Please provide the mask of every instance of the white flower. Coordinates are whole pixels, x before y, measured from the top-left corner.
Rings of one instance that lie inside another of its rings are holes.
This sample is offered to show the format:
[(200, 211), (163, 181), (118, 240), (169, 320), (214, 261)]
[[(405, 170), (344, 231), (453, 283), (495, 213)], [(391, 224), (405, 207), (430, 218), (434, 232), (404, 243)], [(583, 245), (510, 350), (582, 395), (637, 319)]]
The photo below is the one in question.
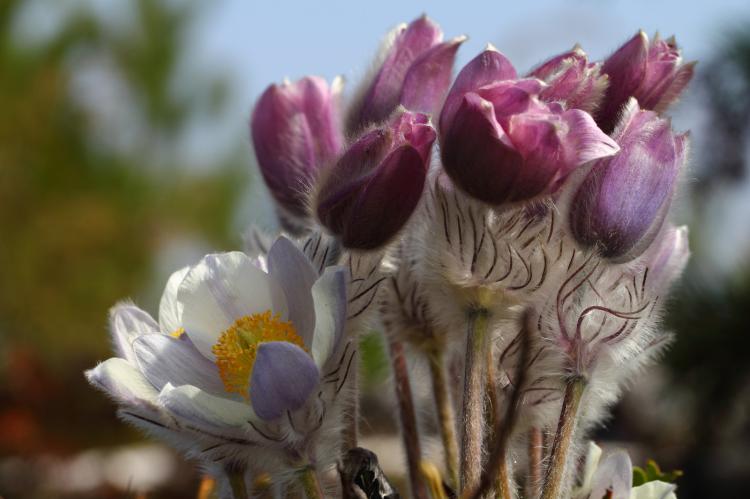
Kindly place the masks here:
[(86, 373), (90, 382), (112, 396), (122, 407), (120, 413), (130, 421), (166, 439), (185, 451), (215, 460), (227, 451), (232, 455), (259, 445), (308, 452), (312, 437), (324, 427), (325, 420), (334, 418), (330, 409), (346, 377), (344, 372), (354, 352), (343, 341), (346, 318), (346, 293), (347, 271), (341, 267), (328, 267), (320, 277), (304, 254), (288, 239), (281, 237), (271, 246), (266, 259), (253, 259), (240, 252), (207, 255), (197, 265), (179, 270), (170, 277), (161, 300), (158, 323), (145, 312), (128, 303), (117, 305), (111, 312), (110, 329), (118, 357), (111, 358)]

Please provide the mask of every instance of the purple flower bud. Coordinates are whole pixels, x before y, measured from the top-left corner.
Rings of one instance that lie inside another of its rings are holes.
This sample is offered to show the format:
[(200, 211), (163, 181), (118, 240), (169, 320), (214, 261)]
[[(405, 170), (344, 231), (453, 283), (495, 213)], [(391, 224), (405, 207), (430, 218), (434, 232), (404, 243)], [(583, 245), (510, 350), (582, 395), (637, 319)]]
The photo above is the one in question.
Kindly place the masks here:
[(578, 109), (564, 111), (558, 104), (547, 104), (539, 100), (539, 94), (545, 87), (544, 83), (535, 79), (515, 80), (515, 71), (501, 54), (491, 49), (485, 51), (467, 65), (459, 75), (446, 100), (440, 119), (442, 161), (445, 170), (457, 186), (472, 196), (490, 204), (524, 201), (555, 191), (573, 169), (584, 163), (614, 154), (618, 149), (617, 144), (598, 129), (590, 115)]
[(583, 182), (574, 196), (570, 216), (570, 225), (575, 239), (585, 247), (598, 247), (603, 256), (618, 261), (629, 260), (641, 254), (651, 243), (658, 233), (667, 214), (679, 172), (685, 163), (687, 150), (687, 136), (673, 134), (668, 120), (660, 118), (655, 112), (639, 110), (635, 100), (631, 100), (622, 121), (612, 135), (622, 148), (616, 156), (598, 161)]
[(579, 109), (591, 113), (599, 106), (607, 86), (607, 77), (601, 74), (601, 64), (589, 62), (586, 54), (580, 47), (576, 46), (572, 50), (556, 56), (542, 64), (530, 72), (529, 76), (542, 80), (549, 85), (540, 91), (540, 98), (547, 102), (560, 102), (568, 109)]
[(296, 216), (304, 216), (307, 212), (307, 192), (319, 169), (335, 159), (342, 148), (343, 138), (340, 128), (337, 106), (338, 89), (329, 87), (325, 81), (317, 77), (306, 77), (296, 82), (270, 86), (257, 101), (251, 120), (251, 136), (262, 175), (270, 191), (280, 206)]
[(688, 236), (688, 230), (686, 226), (678, 227), (668, 226), (644, 255), (645, 263), (649, 271), (646, 285), (658, 293), (666, 289), (679, 277), (686, 265), (690, 255)]
[(404, 111), (389, 124), (366, 133), (350, 146), (340, 159), (321, 180), (317, 196), (316, 210), (321, 223), (338, 236), (345, 247), (366, 250), (378, 248), (389, 242), (405, 224), (416, 207), (421, 196), (429, 163), (431, 148), (437, 135), (426, 115)]
[(432, 113), (438, 109), (450, 84), (453, 63), (459, 46), (466, 38), (459, 37), (447, 42), (442, 42), (443, 35), (439, 27), (424, 15), (407, 25), (401, 26), (396, 30), (384, 51), (383, 61), (374, 77), (361, 96), (359, 102), (353, 107), (348, 120), (348, 130), (355, 132), (372, 123), (380, 123), (387, 120), (400, 104), (412, 112)]
[(680, 51), (673, 38), (664, 41), (655, 35), (654, 41), (650, 44), (647, 36), (642, 30), (635, 35), (604, 62), (601, 71), (609, 77), (609, 85), (601, 108), (597, 116), (597, 121), (606, 132), (612, 130), (624, 106), (630, 97), (635, 97), (642, 109), (652, 110), (661, 113), (678, 98), (693, 76), (695, 63), (683, 64)]

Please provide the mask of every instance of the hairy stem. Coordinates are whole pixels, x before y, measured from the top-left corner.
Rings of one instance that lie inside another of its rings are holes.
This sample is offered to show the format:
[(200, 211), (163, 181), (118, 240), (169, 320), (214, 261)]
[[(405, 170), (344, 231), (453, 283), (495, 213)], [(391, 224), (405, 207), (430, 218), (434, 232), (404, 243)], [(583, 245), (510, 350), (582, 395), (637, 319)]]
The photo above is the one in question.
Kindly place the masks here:
[(527, 478), (526, 488), (527, 492), (527, 497), (534, 498), (539, 496), (542, 474), (542, 470), (541, 466), (543, 449), (543, 435), (541, 429), (537, 427), (534, 427), (529, 430), (528, 443), (529, 474)]
[(455, 416), (447, 381), (445, 361), (442, 348), (434, 348), (428, 355), (434, 398), (437, 410), (438, 424), (444, 451), (445, 465), (449, 482), (452, 487), (457, 488), (459, 483), (458, 478), (458, 447), (455, 429)]
[(244, 477), (244, 472), (241, 470), (236, 470), (232, 469), (227, 471), (228, 478), (233, 499), (249, 499), (247, 488)]
[(420, 471), (421, 453), (417, 423), (408, 374), (408, 368), (403, 343), (390, 337), (389, 342), (396, 393), (398, 403), (402, 438), (406, 453), (408, 470), (412, 493), (414, 499), (427, 499), (427, 492)]
[(324, 495), (321, 488), (316, 472), (312, 466), (308, 466), (299, 471), (299, 481), (306, 498), (309, 499), (324, 499)]
[(484, 399), (486, 378), (485, 371), (486, 363), (483, 356), (488, 340), (487, 336), (488, 314), (486, 310), (480, 309), (471, 312), (468, 317), (468, 329), (467, 333), (463, 400), (462, 404), (463, 424), (462, 431), (460, 469), (461, 490), (473, 490), (478, 484), (482, 466), (482, 447), (484, 431)]
[[(343, 428), (343, 453), (358, 446), (359, 424), (359, 362), (358, 355), (354, 355), (349, 374), (349, 378), (347, 382), (352, 387), (345, 396), (347, 397), (345, 404), (346, 409), (343, 416), (344, 423)], [(357, 342), (358, 338), (353, 341)]]
[[(526, 313), (523, 319), (520, 335), (520, 353), (517, 365), (511, 383), (513, 390), (505, 409), (505, 413), (500, 418), (498, 409), (494, 410), (494, 421), (492, 445), (490, 455), (478, 486), (469, 497), (476, 499), (483, 497), (494, 485), (495, 491), (494, 496), (503, 499), (511, 499), (513, 495), (513, 487), (508, 464), (509, 459), (508, 452), (511, 438), (520, 414), (524, 388), (528, 371), (528, 363), (530, 355), (530, 339), (529, 330), (526, 325), (530, 314)], [(494, 355), (492, 359), (494, 372)]]
[(568, 464), (568, 454), (575, 431), (577, 422), (577, 418), (580, 404), (585, 387), (585, 380), (581, 377), (574, 377), (567, 382), (558, 425), (552, 447), (549, 466), (546, 471), (541, 499), (560, 499), (566, 470)]

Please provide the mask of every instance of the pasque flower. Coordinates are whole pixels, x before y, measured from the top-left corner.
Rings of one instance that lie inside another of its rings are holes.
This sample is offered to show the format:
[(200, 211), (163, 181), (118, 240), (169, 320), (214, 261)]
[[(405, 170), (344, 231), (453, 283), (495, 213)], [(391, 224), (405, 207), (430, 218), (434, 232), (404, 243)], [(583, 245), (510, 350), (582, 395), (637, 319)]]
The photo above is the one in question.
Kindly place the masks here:
[(402, 110), (390, 123), (367, 132), (349, 147), (339, 160), (320, 180), (316, 197), (316, 212), (322, 224), (340, 238), (343, 245), (348, 248), (369, 250), (381, 247), (390, 241), (405, 224), (416, 207), (421, 197), (430, 160), (431, 150), (436, 134), (426, 115)]
[(450, 83), (454, 59), (459, 46), (466, 38), (461, 36), (443, 43), (441, 29), (424, 15), (408, 24), (399, 26), (390, 34), (381, 51), (381, 62), (371, 80), (367, 81), (359, 98), (350, 111), (347, 127), (352, 131), (357, 131), (369, 124), (385, 121), (400, 104), (409, 110), (430, 114), (435, 112), (442, 101)]
[(674, 135), (668, 120), (659, 117), (655, 112), (640, 110), (634, 98), (627, 107), (621, 122), (613, 134), (621, 149), (617, 155), (598, 161), (581, 185), (573, 198), (570, 214), (570, 225), (574, 237), (579, 244), (589, 247), (596, 246), (606, 258), (619, 260), (632, 258), (643, 252), (655, 237), (667, 213), (679, 173), (686, 161), (688, 141), (687, 135)]
[(642, 108), (662, 113), (678, 98), (693, 76), (695, 63), (683, 63), (681, 53), (673, 37), (664, 41), (657, 34), (651, 43), (644, 31), (639, 31), (636, 35), (617, 50), (603, 63), (602, 72), (608, 76), (609, 84), (604, 100), (596, 118), (602, 129), (608, 132), (614, 128), (624, 106), (630, 97), (635, 97)]
[(293, 216), (304, 216), (307, 212), (307, 194), (320, 168), (334, 160), (341, 150), (343, 139), (337, 105), (340, 84), (336, 81), (331, 88), (323, 79), (316, 77), (306, 77), (294, 83), (286, 82), (268, 87), (257, 102), (251, 120), (251, 136), (261, 173), (272, 195), (279, 205)]
[(587, 162), (614, 154), (618, 149), (618, 145), (598, 128), (589, 114), (577, 109), (566, 110), (559, 104), (542, 102), (540, 95), (546, 85), (538, 79), (518, 79), (515, 70), (504, 56), (492, 48), (488, 48), (469, 63), (459, 74), (447, 97), (440, 116), (440, 135), (443, 167), (458, 187), (477, 199), (495, 205), (511, 202), (526, 201), (555, 190), (573, 169)]
[[(145, 312), (130, 304), (119, 305), (112, 310), (110, 329), (118, 356), (107, 360), (86, 373), (90, 382), (111, 395), (136, 422), (146, 421), (130, 410), (143, 410), (153, 418), (151, 428), (161, 426), (166, 431), (191, 430), (196, 444), (207, 439), (234, 444), (244, 440), (250, 447), (262, 444), (303, 445), (322, 420), (323, 405), (333, 401), (321, 386), (321, 378), (342, 342), (346, 310), (346, 270), (331, 266), (320, 276), (291, 241), (280, 237), (271, 248), (266, 259), (254, 260), (239, 252), (208, 255), (196, 265), (177, 272), (170, 278), (161, 301), (158, 323)], [(293, 443), (288, 436), (274, 436), (276, 431), (266, 426), (283, 419), (293, 422), (297, 414)]]

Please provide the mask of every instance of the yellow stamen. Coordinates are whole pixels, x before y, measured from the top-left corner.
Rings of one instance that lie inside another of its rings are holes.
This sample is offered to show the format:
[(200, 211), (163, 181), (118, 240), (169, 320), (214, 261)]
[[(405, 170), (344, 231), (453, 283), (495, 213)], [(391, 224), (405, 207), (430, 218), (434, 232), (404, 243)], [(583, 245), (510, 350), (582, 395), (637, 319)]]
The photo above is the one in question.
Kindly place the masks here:
[(240, 318), (229, 328), (221, 334), (217, 343), (212, 347), (212, 351), (216, 357), (216, 364), (225, 389), (229, 392), (241, 394), (245, 398), (249, 397), (249, 383), (259, 344), (263, 342), (276, 341), (284, 341), (295, 344), (304, 349), (303, 340), (297, 333), (291, 322), (282, 322), (279, 314), (273, 315), (270, 310), (265, 312), (254, 314)]
[(185, 332), (184, 328), (181, 327), (169, 334), (174, 338), (180, 338)]

